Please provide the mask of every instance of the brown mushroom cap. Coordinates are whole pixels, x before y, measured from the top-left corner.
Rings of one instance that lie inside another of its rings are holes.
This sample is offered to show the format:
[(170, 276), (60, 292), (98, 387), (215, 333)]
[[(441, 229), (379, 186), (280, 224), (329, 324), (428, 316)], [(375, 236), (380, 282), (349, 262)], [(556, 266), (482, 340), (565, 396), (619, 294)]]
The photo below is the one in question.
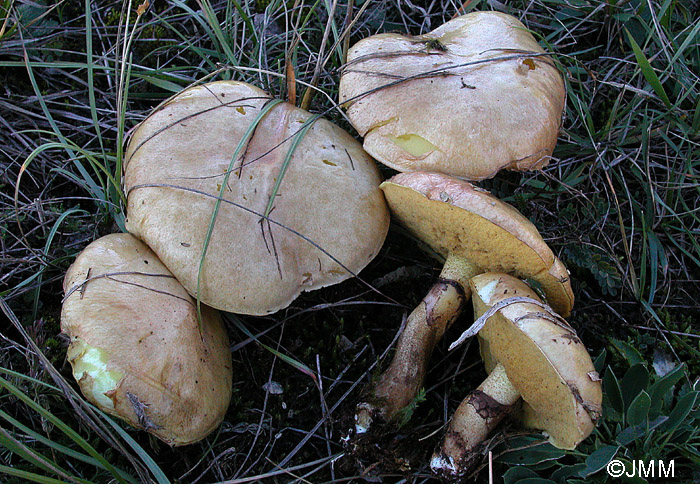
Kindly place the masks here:
[(87, 399), (106, 412), (124, 419), (134, 426), (149, 431), (170, 445), (182, 445), (200, 440), (216, 428), (223, 419), (230, 401), (232, 384), (232, 367), (228, 339), (218, 311), (203, 306), (201, 334), (194, 302), (180, 284), (147, 246), (130, 234), (111, 234), (91, 243), (77, 258), (68, 271), (64, 280), (65, 297), (61, 317), (61, 329), (70, 339), (68, 359), (73, 368), (73, 373)]
[[(312, 115), (285, 102), (273, 107), (258, 124), (229, 177), (203, 264), (199, 299), (208, 305), (231, 312), (262, 315), (284, 308), (302, 292), (343, 281), (361, 270), (378, 252), (388, 231), (389, 215), (379, 186), (380, 178), (375, 163), (349, 134), (324, 119), (317, 119), (294, 152), (269, 215), (273, 223), (261, 222), (294, 135)], [(221, 81), (188, 89), (154, 111), (134, 132), (126, 156), (125, 188), (128, 194), (127, 229), (148, 244), (191, 294), (196, 296), (201, 256), (214, 207), (237, 145), (271, 96), (246, 83)]]
[[(601, 412), (602, 391), (600, 382), (587, 350), (572, 328), (567, 324), (546, 312), (541, 306), (526, 302), (516, 302), (501, 309), (490, 317), (479, 333), (480, 339), (487, 343), (481, 350), (489, 354), (490, 366), (500, 363), (504, 368), (511, 383), (520, 393), (523, 400), (523, 422), (525, 426), (545, 430), (553, 446), (570, 450), (591, 433)], [(476, 315), (480, 315), (488, 308), (505, 299), (515, 297), (527, 297), (538, 300), (526, 284), (510, 275), (486, 273), (472, 278), (470, 282)]]
[(340, 102), (346, 105), (349, 118), (364, 140), (364, 147), (374, 158), (399, 171), (434, 171), (476, 180), (493, 177), (500, 169), (525, 170), (539, 169), (548, 163), (556, 142), (565, 101), (565, 90), (563, 80), (557, 69), (522, 23), (512, 16), (495, 12), (475, 12), (451, 20), (430, 33), (415, 37), (392, 34), (380, 34), (362, 40), (350, 49), (340, 84)]
[(534, 225), (517, 210), (489, 193), (466, 182), (444, 175), (433, 173), (412, 172), (398, 174), (380, 185), (395, 218), (441, 255), (458, 254), (483, 271), (502, 272), (533, 280), (540, 284), (547, 297), (548, 302), (559, 314), (568, 315), (572, 307), (574, 299), (566, 269), (544, 241)]

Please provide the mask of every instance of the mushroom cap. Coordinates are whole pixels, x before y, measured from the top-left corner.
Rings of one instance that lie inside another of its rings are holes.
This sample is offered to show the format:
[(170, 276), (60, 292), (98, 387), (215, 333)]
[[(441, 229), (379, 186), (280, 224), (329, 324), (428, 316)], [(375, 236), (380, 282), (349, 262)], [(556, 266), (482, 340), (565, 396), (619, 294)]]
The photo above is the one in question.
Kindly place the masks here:
[(395, 217), (421, 240), (445, 257), (451, 253), (462, 256), (485, 272), (502, 272), (534, 280), (540, 285), (546, 295), (548, 304), (560, 314), (569, 315), (574, 299), (566, 269), (543, 240), (536, 227), (517, 210), (486, 191), (461, 180), (435, 173), (412, 172), (399, 174), (384, 182), (381, 186), (391, 210)]
[[(524, 402), (522, 420), (525, 426), (540, 429), (546, 432), (552, 445), (559, 448), (572, 449), (591, 433), (601, 413), (602, 393), (600, 381), (586, 348), (570, 326), (538, 305), (526, 302), (516, 302), (501, 309), (490, 317), (479, 333), (482, 344), (482, 354), (487, 354), (487, 370), (491, 370), (497, 362), (503, 365), (509, 380), (520, 393)], [(536, 295), (526, 284), (514, 277), (505, 274), (485, 273), (470, 279), (475, 316), (480, 316), (490, 307), (502, 300), (514, 297), (527, 297), (539, 301)]]
[[(232, 168), (218, 212), (201, 273), (200, 300), (213, 307), (232, 312), (259, 315), (271, 313), (289, 305), (301, 292), (323, 287), (345, 280), (361, 270), (378, 253), (388, 230), (389, 216), (379, 185), (381, 179), (375, 163), (349, 134), (324, 119), (316, 120), (294, 152), (276, 196), (269, 224), (262, 219), (293, 137), (313, 115), (286, 103), (276, 105), (264, 116)], [(125, 186), (128, 196), (127, 230), (147, 243), (190, 293), (196, 297), (200, 262), (219, 192), (237, 146), (270, 96), (260, 89), (244, 83), (220, 81), (187, 89), (159, 107), (134, 131), (126, 156)]]
[(363, 39), (350, 49), (340, 82), (340, 102), (345, 104), (350, 121), (364, 139), (364, 149), (379, 161), (399, 171), (434, 171), (476, 180), (493, 177), (500, 169), (533, 170), (547, 165), (556, 142), (566, 97), (563, 79), (552, 61), (524, 26), (515, 17), (495, 12), (474, 12), (449, 21), (428, 34), (415, 37), (396, 34), (380, 34)]
[(61, 329), (70, 339), (68, 359), (73, 368), (73, 373), (85, 397), (105, 412), (123, 418), (132, 425), (150, 432), (171, 445), (184, 445), (202, 439), (222, 422), (230, 401), (232, 388), (232, 365), (228, 339), (218, 311), (202, 306), (201, 335), (194, 302), (181, 285), (146, 245), (129, 234), (112, 234), (101, 238), (86, 247), (71, 266), (64, 279), (65, 298), (61, 316)]

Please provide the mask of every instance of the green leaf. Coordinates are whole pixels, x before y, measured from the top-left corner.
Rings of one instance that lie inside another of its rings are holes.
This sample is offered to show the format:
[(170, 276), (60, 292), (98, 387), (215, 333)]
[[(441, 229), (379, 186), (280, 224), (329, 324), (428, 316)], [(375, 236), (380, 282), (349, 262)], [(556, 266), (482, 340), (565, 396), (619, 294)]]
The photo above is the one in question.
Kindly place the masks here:
[(0, 447), (7, 449), (12, 454), (40, 469), (58, 476), (64, 479), (72, 480), (76, 482), (86, 482), (71, 475), (64, 469), (59, 466), (49, 458), (22, 443), (11, 434), (2, 428), (0, 428)]
[(176, 83), (160, 77), (158, 77), (155, 75), (149, 75), (135, 74), (134, 77), (143, 79), (149, 83), (165, 91), (176, 93), (181, 92), (184, 87)]
[(691, 391), (679, 399), (679, 400), (669, 415), (669, 417), (662, 427), (662, 430), (671, 433), (687, 418), (696, 402), (700, 393), (697, 391)]
[(596, 254), (592, 258), (592, 263), (590, 269), (595, 278), (602, 290), (604, 294), (611, 295), (616, 295), (622, 284), (621, 276), (616, 267), (609, 259), (607, 256), (600, 256)]
[(623, 399), (619, 383), (615, 375), (609, 366), (603, 378), (603, 385), (604, 393), (607, 397), (608, 401), (613, 409), (621, 414), (624, 409)]
[(559, 459), (565, 455), (564, 451), (553, 446), (547, 442), (536, 444), (541, 439), (529, 438), (529, 444), (526, 440), (519, 446), (520, 439), (512, 439), (507, 443), (512, 447), (517, 447), (512, 450), (504, 452), (498, 459), (498, 462), (514, 465), (532, 465), (551, 460)]
[[(0, 418), (5, 420), (20, 431), (29, 437), (49, 447), (53, 450), (91, 465), (107, 470), (100, 462), (85, 454), (73, 450), (67, 447), (55, 442), (48, 438), (34, 431), (12, 417), (4, 411), (0, 410)], [(131, 482), (136, 482), (132, 477), (126, 474), (122, 474), (123, 477)], [(2, 369), (4, 371), (8, 370)]]
[(526, 467), (520, 466), (516, 466), (510, 468), (503, 476), (503, 484), (517, 484), (520, 480), (528, 478), (539, 478), (539, 475), (534, 471)]
[(120, 436), (137, 454), (142, 461), (153, 475), (157, 484), (170, 484), (169, 480), (163, 471), (142, 446), (140, 445), (121, 427), (109, 416), (95, 407), (95, 411), (99, 413), (103, 418)]
[(528, 478), (517, 481), (517, 484), (556, 484), (554, 481), (538, 477), (536, 478)]
[(685, 365), (681, 364), (650, 386), (649, 393), (651, 402), (650, 415), (653, 416), (660, 412), (664, 401), (664, 397), (673, 387), (677, 383), (685, 376)]
[(639, 438), (650, 434), (655, 429), (665, 422), (669, 418), (666, 416), (659, 416), (647, 425), (646, 423), (644, 424), (628, 427), (620, 432), (615, 440), (621, 445), (624, 446), (628, 445)]
[(18, 388), (8, 381), (0, 377), (0, 386), (16, 397), (42, 417), (53, 424), (91, 456), (100, 462), (112, 475), (119, 483), (126, 484), (128, 481), (122, 476), (126, 474), (119, 471), (110, 463), (78, 433), (49, 411), (41, 406), (26, 395)]
[(677, 429), (674, 433), (673, 437), (669, 441), (669, 442), (678, 446), (684, 445), (688, 443), (691, 438), (697, 437), (697, 429), (695, 428), (690, 429), (688, 425), (685, 425), (684, 428)]
[(594, 365), (595, 370), (600, 374), (602, 374), (607, 353), (606, 349), (604, 348), (599, 355), (595, 358)]
[(610, 341), (613, 345), (622, 355), (626, 360), (631, 367), (639, 363), (644, 362), (644, 359), (639, 351), (635, 347), (628, 343), (624, 341), (613, 338), (611, 338)]
[(630, 368), (625, 374), (620, 384), (624, 404), (624, 408), (628, 409), (632, 401), (639, 395), (641, 391), (647, 388), (649, 381), (649, 373), (644, 364), (642, 363), (638, 363)]
[(649, 265), (651, 273), (651, 279), (649, 285), (649, 295), (647, 299), (648, 304), (652, 305), (656, 292), (658, 276), (659, 271), (665, 272), (668, 267), (668, 263), (663, 246), (658, 237), (652, 230), (646, 230), (645, 233), (648, 241), (650, 262), (649, 260)]
[[(648, 484), (647, 480), (643, 478), (638, 476), (639, 472), (638, 462), (634, 464), (628, 460), (623, 458), (618, 458), (625, 466), (623, 475), (620, 478), (621, 481), (630, 484)], [(647, 465), (646, 461), (644, 465)]]
[(673, 106), (667, 95), (656, 73), (640, 47), (626, 28), (625, 30), (630, 44), (634, 53), (635, 57), (643, 75), (654, 91), (669, 109)]
[(587, 477), (603, 469), (615, 456), (619, 449), (619, 446), (607, 445), (595, 451), (589, 456), (586, 459), (585, 463), (586, 467), (578, 473), (580, 477)]
[(580, 463), (568, 466), (563, 466), (558, 469), (552, 473), (551, 478), (559, 484), (566, 484), (568, 478), (578, 476), (580, 472), (586, 468), (586, 463)]
[[(92, 196), (99, 200), (105, 200), (105, 195), (103, 190), (93, 179), (83, 165), (79, 162), (75, 152), (72, 148), (72, 144), (65, 138), (54, 119), (51, 113), (55, 111), (49, 109), (47, 104), (35, 78), (32, 66), (34, 65), (29, 59), (27, 52), (25, 50), (24, 63), (32, 86), (43, 113), (46, 119), (52, 128), (54, 134), (61, 142), (65, 148), (74, 164), (81, 175)], [(22, 165), (18, 176), (16, 189), (19, 189), (19, 178), (26, 167), (26, 160)]]
[(647, 420), (651, 403), (651, 400), (646, 391), (642, 390), (634, 399), (630, 404), (629, 408), (626, 415), (627, 421), (630, 425), (640, 425)]
[[(75, 213), (80, 212), (87, 214), (88, 213), (77, 208), (72, 208), (62, 213), (53, 225), (46, 239), (44, 247), (43, 254), (49, 254), (54, 237), (63, 221), (69, 216)], [(34, 292), (34, 298), (32, 315), (32, 319), (36, 321), (38, 314), (43, 277), (43, 271), (46, 266), (42, 266), (38, 280), (37, 287)]]
[(35, 482), (43, 484), (66, 484), (66, 481), (60, 480), (26, 471), (13, 468), (8, 466), (0, 465), (0, 474), (4, 474), (21, 478), (25, 480), (25, 482)]
[(394, 418), (398, 423), (399, 428), (405, 426), (410, 420), (418, 405), (426, 400), (426, 392), (425, 388), (420, 388), (416, 395), (410, 403), (405, 407), (398, 411)]
[(309, 376), (313, 380), (315, 384), (318, 384), (317, 376), (307, 365), (262, 343), (256, 336), (251, 333), (245, 325), (238, 317), (231, 313), (227, 313), (225, 317), (228, 320), (233, 322), (236, 327), (252, 340), (259, 344), (265, 349), (283, 361), (299, 371)]

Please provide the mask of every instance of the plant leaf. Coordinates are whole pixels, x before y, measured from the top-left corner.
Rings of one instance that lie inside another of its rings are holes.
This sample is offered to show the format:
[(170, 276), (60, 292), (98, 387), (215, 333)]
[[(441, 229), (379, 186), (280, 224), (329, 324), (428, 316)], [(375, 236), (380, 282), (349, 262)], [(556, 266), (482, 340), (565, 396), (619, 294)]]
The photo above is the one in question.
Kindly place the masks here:
[(608, 396), (608, 401), (613, 409), (621, 414), (624, 409), (623, 399), (619, 383), (615, 375), (609, 366), (603, 378), (603, 382), (604, 394)]
[(600, 448), (587, 457), (585, 463), (586, 467), (578, 473), (580, 477), (587, 477), (603, 469), (615, 456), (619, 449), (619, 446), (608, 445)]
[(520, 480), (528, 478), (539, 478), (539, 475), (534, 471), (526, 467), (520, 466), (516, 466), (510, 468), (503, 476), (503, 484), (517, 484)]
[(662, 430), (671, 433), (687, 418), (696, 402), (700, 393), (697, 391), (691, 391), (680, 398), (670, 414), (668, 419), (663, 425)]
[(635, 347), (628, 343), (624, 341), (613, 338), (611, 338), (610, 341), (613, 345), (622, 355), (627, 361), (630, 366), (633, 366), (639, 363), (644, 362), (644, 359), (639, 351)]
[(630, 368), (625, 374), (620, 384), (625, 410), (629, 408), (631, 403), (648, 385), (650, 376), (648, 371), (643, 363), (638, 363)]
[(511, 439), (508, 443), (511, 447), (517, 447), (512, 450), (504, 452), (498, 459), (499, 462), (514, 465), (532, 465), (551, 460), (559, 459), (565, 455), (564, 451), (538, 439), (530, 437), (521, 439)]
[(670, 391), (676, 383), (682, 379), (685, 374), (685, 365), (681, 364), (650, 386), (649, 391), (651, 402), (650, 413), (651, 417), (661, 411), (665, 395)]
[(643, 75), (654, 91), (669, 109), (673, 106), (667, 95), (656, 73), (640, 47), (627, 29), (625, 29), (628, 39), (634, 53), (635, 57)]
[(651, 403), (651, 400), (646, 391), (642, 390), (634, 399), (630, 404), (629, 408), (626, 415), (627, 421), (630, 425), (641, 425), (647, 420)]
[(566, 484), (568, 479), (568, 478), (578, 476), (581, 471), (586, 468), (586, 463), (581, 463), (568, 466), (563, 466), (558, 469), (552, 473), (551, 478), (559, 484)]
[(665, 422), (669, 418), (666, 416), (659, 416), (651, 422), (647, 424), (642, 424), (632, 427), (628, 427), (620, 432), (617, 437), (616, 440), (620, 445), (625, 446), (641, 437), (648, 435), (655, 429)]

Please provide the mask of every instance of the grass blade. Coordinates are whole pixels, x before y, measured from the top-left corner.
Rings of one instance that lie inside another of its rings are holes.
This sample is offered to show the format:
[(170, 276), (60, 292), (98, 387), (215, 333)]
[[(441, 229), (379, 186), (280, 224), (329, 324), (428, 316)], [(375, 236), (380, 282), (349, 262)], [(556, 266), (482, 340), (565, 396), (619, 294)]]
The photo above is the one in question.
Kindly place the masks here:
[(305, 364), (287, 355), (286, 355), (263, 343), (253, 334), (248, 329), (242, 321), (236, 316), (230, 313), (225, 315), (226, 319), (232, 321), (238, 329), (244, 333), (245, 335), (259, 344), (268, 351), (283, 361), (299, 371), (309, 376), (316, 383), (318, 383), (316, 374)]
[(112, 475), (117, 481), (124, 484), (128, 484), (128, 481), (122, 477), (123, 472), (120, 472), (110, 463), (93, 447), (79, 434), (52, 413), (35, 402), (16, 387), (4, 378), (0, 377), (0, 386), (16, 397), (38, 414), (53, 424), (90, 455), (101, 463)]
[(672, 109), (672, 104), (655, 71), (642, 50), (628, 30), (625, 29), (628, 39), (642, 73), (660, 99), (663, 101), (667, 108)]
[(216, 201), (214, 207), (203, 245), (202, 252), (200, 258), (197, 281), (196, 295), (197, 299), (197, 307), (198, 317), (201, 325), (201, 304), (200, 299), (201, 289), (201, 278), (204, 262), (214, 228), (216, 220), (226, 188), (235, 163), (242, 152), (248, 141), (263, 118), (272, 108), (283, 102), (278, 99), (270, 99), (261, 109), (243, 135), (236, 148), (232, 156), (226, 172), (222, 181), (218, 196)]

